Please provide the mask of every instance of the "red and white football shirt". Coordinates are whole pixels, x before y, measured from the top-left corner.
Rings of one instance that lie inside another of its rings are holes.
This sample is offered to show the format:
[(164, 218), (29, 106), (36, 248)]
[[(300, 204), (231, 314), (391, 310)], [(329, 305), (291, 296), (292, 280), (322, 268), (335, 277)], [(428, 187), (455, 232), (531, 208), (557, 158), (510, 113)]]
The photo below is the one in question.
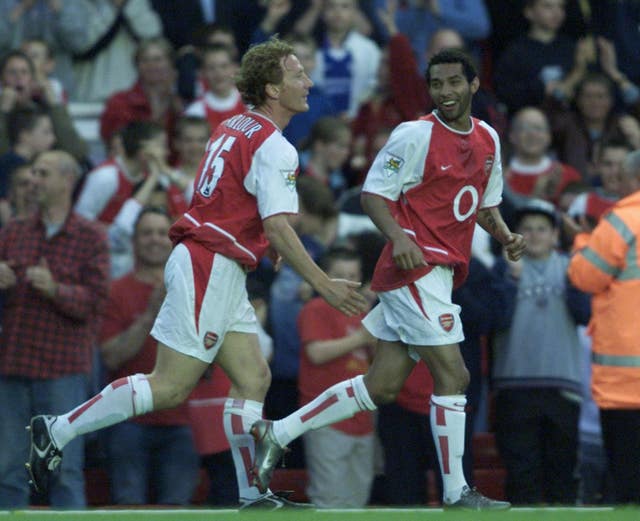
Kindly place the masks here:
[(539, 180), (547, 176), (558, 175), (558, 181), (551, 199), (556, 201), (566, 186), (570, 183), (576, 181), (580, 181), (582, 178), (578, 171), (569, 165), (553, 160), (548, 157), (544, 157), (535, 165), (526, 164), (516, 158), (512, 158), (505, 174), (506, 181), (509, 187), (517, 194), (528, 196), (532, 196)]
[(262, 224), (263, 219), (281, 213), (293, 214), (298, 212), (298, 199), (296, 189), (296, 178), (298, 170), (298, 155), (296, 150), (283, 136), (281, 132), (269, 118), (252, 111), (227, 119), (214, 132), (209, 141), (196, 178), (194, 194), (189, 211), (171, 227), (170, 236), (174, 244), (189, 239), (201, 244), (210, 251), (218, 252), (246, 266), (255, 267), (269, 245)]
[[(320, 364), (314, 364), (307, 354), (305, 348), (300, 350), (300, 364), (298, 377), (299, 399), (301, 406), (306, 405), (331, 385), (366, 373), (369, 367), (369, 353), (365, 347), (361, 347), (334, 359)], [(297, 323), (302, 346), (312, 342), (342, 339), (362, 327), (361, 322), (362, 316), (348, 317), (330, 306), (327, 302), (320, 298), (315, 298), (304, 305), (298, 316)], [(360, 411), (352, 417), (333, 424), (331, 428), (353, 435), (364, 435), (373, 432), (373, 418), (370, 411)]]
[(209, 123), (211, 129), (215, 129), (221, 123), (225, 120), (235, 115), (243, 113), (248, 109), (242, 101), (240, 93), (235, 88), (229, 96), (223, 98), (215, 95), (208, 91), (190, 105), (185, 109), (185, 115), (203, 118), (206, 118)]
[(135, 181), (129, 177), (121, 160), (116, 158), (106, 160), (88, 173), (74, 210), (87, 219), (99, 221), (108, 224), (112, 223), (125, 202), (131, 197), (135, 189)]
[[(503, 186), (499, 139), (496, 131), (483, 121), (473, 118), (471, 129), (465, 132), (455, 130), (445, 124), (434, 112), (417, 120), (401, 124), (394, 131), (375, 159), (364, 183), (363, 192), (376, 194), (387, 199), (394, 218), (422, 249), (425, 260), (431, 265), (450, 265), (455, 269), (455, 287), (463, 282), (467, 274), (477, 209), (497, 206), (501, 202)], [(404, 286), (420, 278), (430, 271), (430, 267), (401, 271), (392, 260), (392, 243), (387, 243), (377, 264), (372, 282), (374, 291), (386, 291)]]

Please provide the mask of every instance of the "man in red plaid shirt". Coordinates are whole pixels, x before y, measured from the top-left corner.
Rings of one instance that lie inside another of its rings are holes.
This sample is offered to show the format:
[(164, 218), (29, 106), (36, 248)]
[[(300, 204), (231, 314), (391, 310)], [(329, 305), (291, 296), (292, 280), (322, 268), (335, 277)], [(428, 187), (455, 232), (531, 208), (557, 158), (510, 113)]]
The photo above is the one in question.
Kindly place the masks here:
[[(0, 341), (0, 440), (3, 448), (0, 452), (0, 509), (28, 507), (30, 494), (24, 475), (24, 462), (29, 453), (29, 440), (24, 435), (24, 426), (32, 415), (52, 411), (63, 412), (87, 397), (87, 381), (99, 319), (108, 294), (109, 278), (109, 255), (105, 234), (100, 225), (89, 221), (72, 212), (72, 193), (80, 173), (79, 165), (67, 152), (54, 151), (41, 154), (34, 163), (33, 172), (39, 207), (39, 211), (31, 217), (13, 220), (0, 231), (0, 290), (5, 294)], [(86, 505), (83, 476), (83, 444), (80, 438), (69, 445), (61, 471), (51, 483), (49, 501), (53, 507), (78, 508)]]

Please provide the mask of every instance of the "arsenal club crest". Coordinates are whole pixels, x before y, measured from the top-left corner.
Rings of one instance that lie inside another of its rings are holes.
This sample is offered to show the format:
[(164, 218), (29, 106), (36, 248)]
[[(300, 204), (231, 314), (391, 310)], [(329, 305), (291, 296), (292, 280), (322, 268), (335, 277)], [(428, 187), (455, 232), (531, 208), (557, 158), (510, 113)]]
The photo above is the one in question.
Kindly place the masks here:
[(213, 348), (217, 342), (219, 337), (218, 336), (215, 332), (208, 331), (204, 336), (204, 346), (206, 350)]
[(486, 157), (484, 165), (484, 171), (487, 176), (490, 175), (493, 165), (495, 160), (494, 155), (490, 154)]
[(446, 313), (448, 314), (443, 314), (438, 317), (439, 322), (441, 326), (444, 330), (447, 333), (451, 331), (454, 325), (454, 318), (452, 314), (450, 313)]

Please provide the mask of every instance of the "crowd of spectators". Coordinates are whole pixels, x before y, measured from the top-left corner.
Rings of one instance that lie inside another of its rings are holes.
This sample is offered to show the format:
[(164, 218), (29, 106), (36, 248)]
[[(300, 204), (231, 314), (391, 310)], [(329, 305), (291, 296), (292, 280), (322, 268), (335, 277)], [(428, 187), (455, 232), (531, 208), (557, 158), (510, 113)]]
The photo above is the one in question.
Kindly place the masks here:
[[(395, 126), (432, 111), (423, 72), (430, 57), (446, 46), (466, 49), (478, 65), (482, 85), (474, 98), (473, 115), (493, 125), (502, 140), (504, 180), (503, 214), (508, 224), (528, 237), (531, 246), (524, 260), (511, 264), (481, 230), (475, 235), (469, 280), (453, 297), (465, 309), (463, 354), (471, 373), (465, 467), (472, 468), (472, 432), (494, 431), (507, 469), (506, 496), (516, 504), (640, 501), (640, 476), (632, 476), (637, 490), (615, 497), (616, 466), (609, 465), (582, 348), (592, 343), (580, 325), (589, 321), (589, 299), (566, 280), (573, 238), (590, 233), (618, 200), (630, 194), (623, 181), (625, 158), (640, 147), (640, 4), (633, 0), (216, 0), (0, 0), (0, 149), (0, 445), (14, 449), (0, 451), (0, 508), (18, 508), (37, 502), (68, 508), (85, 507), (82, 441), (66, 449), (62, 473), (49, 498), (30, 496), (23, 467), (29, 442), (23, 431), (31, 415), (59, 412), (87, 399), (89, 379), (151, 370), (154, 352), (149, 330), (162, 295), (162, 267), (170, 248), (166, 233), (172, 221), (187, 209), (210, 131), (223, 120), (247, 110), (233, 81), (239, 61), (247, 48), (276, 34), (290, 42), (314, 84), (309, 94), (309, 112), (295, 116), (283, 133), (300, 152), (298, 233), (309, 254), (337, 276), (362, 278), (364, 291), (375, 300), (366, 287), (383, 240), (359, 206), (359, 193), (369, 166)], [(308, 496), (322, 507), (364, 506), (370, 501), (394, 504), (425, 503), (425, 468), (435, 463), (428, 418), (430, 375), (420, 363), (395, 404), (308, 435), (293, 444), (287, 463), (310, 472)], [(213, 505), (235, 504), (234, 471), (222, 427), (222, 405), (231, 383), (215, 364), (182, 408), (123, 423), (90, 446), (90, 461), (102, 460), (111, 473), (113, 504), (190, 504), (200, 466), (208, 470), (212, 485), (207, 501)], [(251, 299), (262, 317), (261, 346), (270, 361), (273, 381), (264, 406), (268, 418), (282, 418), (336, 379), (365, 372), (371, 357), (370, 339), (356, 320), (336, 317), (288, 265), (276, 272), (267, 260), (249, 278)], [(97, 158), (74, 124), (71, 104), (100, 103), (100, 152)], [(502, 303), (498, 309), (488, 309), (482, 298), (490, 293)], [(621, 408), (640, 409), (638, 397)]]

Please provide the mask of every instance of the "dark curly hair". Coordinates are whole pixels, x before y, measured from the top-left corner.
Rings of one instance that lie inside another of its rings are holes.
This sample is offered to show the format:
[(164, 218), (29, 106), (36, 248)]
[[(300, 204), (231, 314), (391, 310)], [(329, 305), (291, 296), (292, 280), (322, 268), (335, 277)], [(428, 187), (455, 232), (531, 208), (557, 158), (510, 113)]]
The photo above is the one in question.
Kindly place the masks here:
[(460, 63), (462, 66), (464, 74), (468, 82), (471, 82), (477, 75), (477, 70), (470, 56), (463, 50), (452, 48), (445, 48), (430, 59), (425, 75), (426, 82), (430, 84), (430, 71), (432, 66), (440, 64), (451, 64)]
[(236, 85), (242, 96), (243, 101), (247, 104), (256, 107), (263, 105), (267, 99), (265, 88), (268, 83), (276, 85), (282, 82), (284, 73), (281, 63), (282, 59), (294, 53), (292, 46), (274, 36), (266, 42), (253, 46), (244, 55), (236, 79)]

